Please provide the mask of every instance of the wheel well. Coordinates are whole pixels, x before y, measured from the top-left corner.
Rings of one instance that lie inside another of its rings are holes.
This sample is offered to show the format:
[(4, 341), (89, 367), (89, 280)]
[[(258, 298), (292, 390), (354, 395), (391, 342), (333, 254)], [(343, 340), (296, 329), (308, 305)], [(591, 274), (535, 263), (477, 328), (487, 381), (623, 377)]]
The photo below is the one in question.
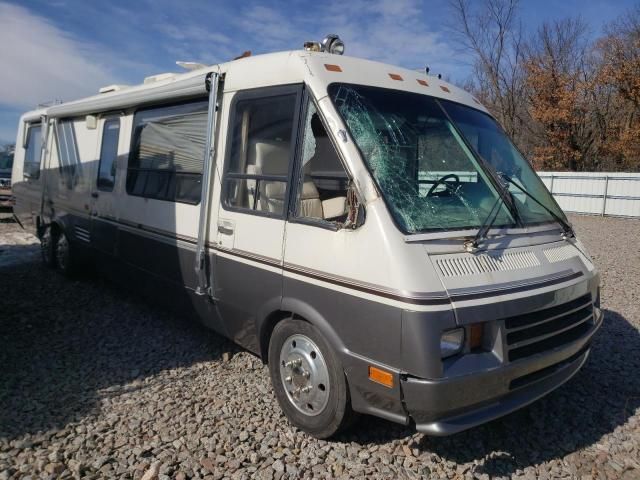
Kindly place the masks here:
[(62, 227), (56, 222), (53, 222), (47, 225), (43, 224), (38, 218), (38, 238), (42, 238), (46, 229), (51, 229), (51, 232), (52, 236), (56, 236), (62, 231)]
[(260, 355), (264, 364), (268, 363), (268, 355), (270, 338), (277, 323), (285, 319), (292, 318), (296, 318), (307, 321), (305, 319), (293, 313), (293, 312), (279, 310), (272, 313), (264, 320), (260, 333)]

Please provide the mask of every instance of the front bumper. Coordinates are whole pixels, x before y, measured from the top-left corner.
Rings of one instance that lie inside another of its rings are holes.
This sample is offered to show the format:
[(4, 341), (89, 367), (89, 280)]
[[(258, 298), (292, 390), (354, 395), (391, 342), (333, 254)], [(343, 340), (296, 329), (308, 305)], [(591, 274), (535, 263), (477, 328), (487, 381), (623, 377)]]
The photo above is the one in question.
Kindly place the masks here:
[(592, 337), (602, 324), (603, 318), (602, 311), (598, 309), (595, 313), (593, 326), (582, 337), (571, 343), (547, 352), (481, 372), (457, 377), (432, 380), (411, 377), (401, 380), (401, 387), (405, 408), (415, 423), (418, 431), (432, 435), (441, 436), (453, 434), (489, 421), (514, 411), (529, 404), (550, 392), (570, 379), (584, 364), (589, 354), (589, 345)]

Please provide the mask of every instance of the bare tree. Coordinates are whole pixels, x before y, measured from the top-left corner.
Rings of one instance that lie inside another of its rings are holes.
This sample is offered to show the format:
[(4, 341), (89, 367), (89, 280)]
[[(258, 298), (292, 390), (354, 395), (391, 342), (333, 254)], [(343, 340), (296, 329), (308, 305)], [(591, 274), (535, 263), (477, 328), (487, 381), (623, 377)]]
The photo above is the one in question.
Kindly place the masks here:
[(450, 0), (450, 7), (453, 13), (453, 23), (448, 27), (464, 50), (472, 55), (474, 75), (470, 83), (472, 90), (492, 112), (500, 122), (507, 133), (518, 140), (528, 119), (522, 100), (524, 89), (524, 80), (522, 67), (523, 51), (523, 37), (521, 24), (517, 17), (518, 0), (487, 0), (480, 4), (466, 0)]
[(473, 76), (464, 83), (489, 109), (537, 168), (567, 170), (640, 170), (640, 4), (606, 27), (604, 37), (594, 41), (584, 21), (578, 17), (543, 23), (532, 35), (525, 37), (518, 16), (518, 0), (449, 0), (453, 21), (449, 28), (462, 50), (471, 56)]
[(602, 90), (606, 91), (610, 100), (611, 110), (604, 123), (603, 136), (603, 151), (608, 161), (606, 166), (610, 169), (632, 170), (640, 168), (640, 4), (606, 27), (606, 36), (597, 42), (597, 50), (600, 55), (599, 83)]

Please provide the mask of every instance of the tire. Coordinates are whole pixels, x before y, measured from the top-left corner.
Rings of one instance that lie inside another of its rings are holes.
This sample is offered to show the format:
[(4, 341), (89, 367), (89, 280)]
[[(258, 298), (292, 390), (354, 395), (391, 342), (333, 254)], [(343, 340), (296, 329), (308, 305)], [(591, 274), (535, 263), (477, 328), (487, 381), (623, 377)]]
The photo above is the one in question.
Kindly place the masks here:
[(43, 233), (40, 240), (41, 242), (41, 257), (44, 265), (50, 268), (55, 268), (56, 264), (55, 253), (56, 236), (52, 232), (51, 228), (46, 228)]
[(355, 417), (351, 407), (349, 392), (344, 372), (337, 356), (326, 340), (314, 326), (304, 321), (292, 318), (281, 321), (277, 324), (270, 339), (269, 348), (269, 368), (272, 384), (278, 401), (284, 413), (294, 426), (320, 439), (329, 438), (349, 426)]
[(55, 257), (55, 263), (58, 270), (64, 275), (68, 277), (72, 277), (76, 274), (77, 268), (77, 262), (76, 253), (72, 245), (69, 241), (64, 232), (60, 232), (57, 236), (54, 249)]

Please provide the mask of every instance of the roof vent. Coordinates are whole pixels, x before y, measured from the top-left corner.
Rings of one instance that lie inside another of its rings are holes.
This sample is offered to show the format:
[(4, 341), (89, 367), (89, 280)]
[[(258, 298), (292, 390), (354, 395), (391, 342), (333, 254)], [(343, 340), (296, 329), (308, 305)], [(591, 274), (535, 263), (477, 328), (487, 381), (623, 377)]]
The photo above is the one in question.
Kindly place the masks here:
[(105, 86), (99, 89), (99, 93), (101, 94), (105, 93), (116, 92), (124, 89), (129, 87), (127, 85), (113, 84), (111, 85)]
[(185, 61), (176, 61), (176, 65), (177, 65), (189, 71), (201, 69), (207, 67), (207, 65), (201, 63)]
[(177, 75), (174, 73), (160, 73), (162, 74), (158, 74), (146, 77), (145, 78), (143, 83), (146, 84), (154, 83), (159, 81), (168, 80), (173, 78)]

